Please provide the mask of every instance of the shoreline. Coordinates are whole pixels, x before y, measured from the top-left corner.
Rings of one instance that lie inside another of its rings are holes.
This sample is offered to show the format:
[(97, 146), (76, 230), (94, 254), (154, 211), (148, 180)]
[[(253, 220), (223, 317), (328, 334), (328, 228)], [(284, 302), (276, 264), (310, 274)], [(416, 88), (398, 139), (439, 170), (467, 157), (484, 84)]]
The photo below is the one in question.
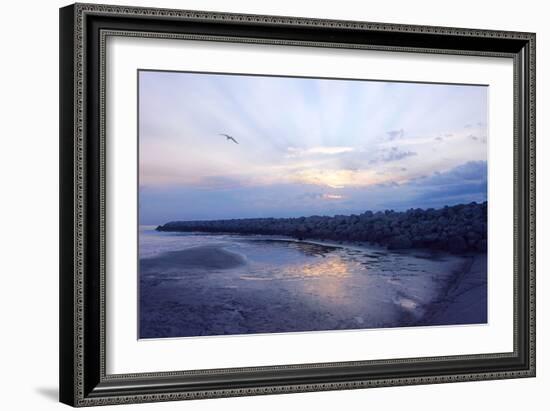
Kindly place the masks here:
[[(360, 251), (389, 252), (399, 254), (415, 253), (433, 256), (457, 255), (445, 250), (426, 248), (428, 247), (415, 247), (395, 249), (391, 249), (386, 246), (376, 243), (371, 243), (367, 241), (333, 241), (316, 238), (308, 238), (300, 239), (293, 237), (282, 235), (270, 235), (249, 233), (227, 232), (184, 231), (158, 231), (161, 232), (182, 233), (204, 235), (228, 235), (246, 237), (276, 241), (283, 241), (295, 243), (311, 244), (316, 245), (337, 248), (343, 248)], [(465, 251), (464, 256), (476, 255), (478, 254), (482, 255), (485, 253), (476, 251), (470, 252)]]
[[(427, 306), (425, 313), (416, 325), (420, 326), (431, 325), (486, 324), (488, 319), (487, 294), (487, 253), (477, 253), (466, 257), (470, 259), (465, 264), (464, 270), (458, 272), (450, 278), (448, 284), (439, 297)], [(480, 318), (480, 313), (484, 314)]]

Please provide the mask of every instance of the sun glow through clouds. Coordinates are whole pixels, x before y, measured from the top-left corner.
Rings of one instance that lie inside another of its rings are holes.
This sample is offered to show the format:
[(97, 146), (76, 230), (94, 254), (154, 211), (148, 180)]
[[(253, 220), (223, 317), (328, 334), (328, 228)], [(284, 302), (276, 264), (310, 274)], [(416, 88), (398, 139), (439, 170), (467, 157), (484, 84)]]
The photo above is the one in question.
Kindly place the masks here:
[[(240, 218), (258, 216), (298, 216), (316, 214), (355, 213), (370, 209), (438, 206), (486, 200), (487, 116), (487, 87), (480, 86), (337, 80), (144, 71), (139, 73), (140, 215), (145, 223), (157, 223), (164, 220), (206, 218)], [(233, 136), (238, 144), (227, 140), (221, 133)]]
[(378, 175), (372, 170), (328, 170), (306, 169), (295, 173), (293, 177), (294, 181), (305, 184), (309, 184), (327, 187), (337, 189), (342, 189), (348, 187), (366, 187), (394, 179), (392, 175)]
[(330, 194), (324, 194), (323, 197), (324, 199), (331, 200), (338, 200), (344, 198), (342, 195)]

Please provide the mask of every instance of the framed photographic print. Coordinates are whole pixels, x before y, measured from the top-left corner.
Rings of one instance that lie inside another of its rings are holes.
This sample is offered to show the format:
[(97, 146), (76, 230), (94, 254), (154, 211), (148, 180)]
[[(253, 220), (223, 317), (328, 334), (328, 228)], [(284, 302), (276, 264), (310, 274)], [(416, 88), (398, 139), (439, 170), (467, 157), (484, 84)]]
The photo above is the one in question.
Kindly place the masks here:
[(82, 4), (60, 9), (60, 146), (61, 152), (60, 401), (80, 406), (527, 377), (535, 377), (535, 34), (529, 33)]

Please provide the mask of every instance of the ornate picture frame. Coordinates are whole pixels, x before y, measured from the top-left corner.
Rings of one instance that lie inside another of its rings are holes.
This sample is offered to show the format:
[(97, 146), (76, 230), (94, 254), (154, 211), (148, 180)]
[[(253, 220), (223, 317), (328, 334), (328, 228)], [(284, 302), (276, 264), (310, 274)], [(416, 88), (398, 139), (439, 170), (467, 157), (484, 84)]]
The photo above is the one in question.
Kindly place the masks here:
[[(344, 21), (86, 4), (75, 4), (60, 9), (60, 249), (60, 401), (73, 406), (86, 406), (360, 388), (530, 377), (535, 377), (535, 37), (534, 33)], [(108, 373), (105, 360), (109, 354), (106, 339), (108, 333), (106, 296), (108, 248), (106, 244), (109, 217), (106, 213), (106, 170), (109, 154), (106, 143), (106, 94), (110, 85), (106, 68), (106, 43), (109, 37), (124, 37), (225, 42), (233, 44), (252, 44), (408, 53), (421, 53), (429, 55), (470, 56), (510, 60), (513, 66), (513, 191), (513, 252), (513, 348), (510, 352), (478, 353), (438, 356), (364, 359), (359, 357), (351, 361), (282, 364), (224, 368), (189, 369), (138, 373)]]

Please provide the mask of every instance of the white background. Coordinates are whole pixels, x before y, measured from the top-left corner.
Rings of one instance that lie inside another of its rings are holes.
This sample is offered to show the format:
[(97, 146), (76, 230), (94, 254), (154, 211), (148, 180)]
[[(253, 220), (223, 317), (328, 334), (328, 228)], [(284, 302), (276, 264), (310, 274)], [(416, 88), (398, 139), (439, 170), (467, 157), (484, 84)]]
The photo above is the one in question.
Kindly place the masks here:
[[(0, 183), (2, 198), (0, 202), (2, 257), (0, 304), (2, 331), (0, 343), (1, 384), (0, 405), (3, 409), (60, 409), (64, 406), (57, 403), (58, 287), (58, 7), (66, 4), (60, 1), (29, 1), (4, 5), (1, 27), (2, 61), (0, 80), (1, 122), (3, 145), (0, 151)], [(548, 230), (550, 223), (543, 211), (549, 207), (549, 190), (542, 177), (550, 172), (550, 164), (542, 159), (550, 147), (544, 136), (550, 133), (550, 122), (542, 114), (550, 110), (548, 80), (543, 74), (549, 72), (550, 50), (550, 32), (542, 2), (473, 1), (465, 0), (458, 3), (446, 3), (438, 1), (401, 1), (364, 3), (342, 0), (338, 2), (302, 2), (282, 0), (261, 2), (232, 0), (229, 4), (221, 0), (140, 1), (118, 2), (113, 3), (152, 6), (376, 21), (532, 31), (537, 32), (538, 156), (538, 249), (538, 377), (534, 379), (483, 382), (285, 395), (126, 406), (116, 409), (172, 409), (176, 407), (194, 410), (235, 409), (272, 409), (309, 407), (319, 409), (354, 408), (389, 409), (455, 410), (492, 408), (502, 410), (523, 408), (544, 409), (542, 402), (547, 400), (546, 389), (550, 384), (548, 344), (550, 302), (544, 298), (550, 284), (545, 274), (550, 270)]]
[[(115, 37), (107, 40), (107, 130), (107, 204), (106, 299), (107, 311), (106, 372), (110, 374), (167, 371), (182, 369), (216, 368), (362, 360), (505, 352), (513, 352), (513, 224), (513, 69), (512, 60), (466, 56), (444, 56), (359, 50), (345, 50), (248, 44)], [(137, 318), (137, 201), (137, 68), (277, 74), (336, 77), (416, 80), (488, 85), (488, 125), (489, 202), (488, 307), (488, 324), (463, 326), (417, 327), (326, 332), (293, 333), (151, 340), (137, 340), (137, 321), (128, 320)]]

